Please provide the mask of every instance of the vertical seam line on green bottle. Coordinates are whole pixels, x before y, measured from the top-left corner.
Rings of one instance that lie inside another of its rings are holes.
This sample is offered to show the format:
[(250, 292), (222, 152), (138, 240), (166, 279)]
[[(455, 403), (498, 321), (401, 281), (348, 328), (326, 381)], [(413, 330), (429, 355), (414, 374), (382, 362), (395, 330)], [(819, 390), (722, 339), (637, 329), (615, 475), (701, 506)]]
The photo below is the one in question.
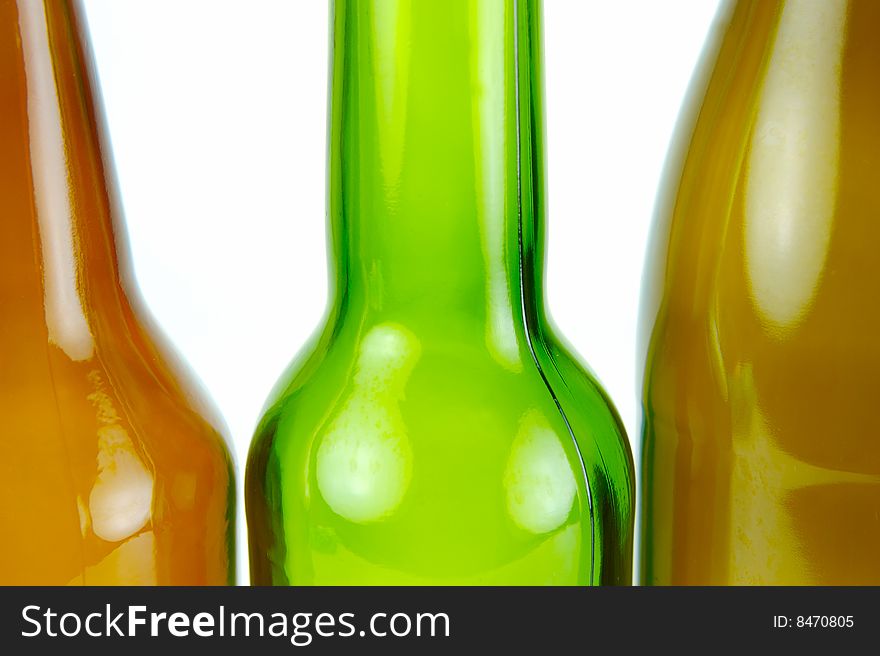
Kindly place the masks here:
[(513, 11), (514, 87), (516, 114), (515, 126), (516, 146), (517, 221), (517, 232), (519, 253), (518, 272), (520, 280), (520, 298), (526, 344), (533, 362), (565, 425), (579, 459), (585, 484), (590, 523), (590, 539), (591, 547), (589, 573), (590, 586), (594, 583), (596, 553), (595, 534), (595, 519), (590, 481), (582, 454), (570, 423), (537, 357), (531, 334), (531, 325), (526, 307), (525, 293), (523, 223), (522, 178), (522, 150), (521, 119), (522, 109), (520, 88), (521, 82), (520, 74), (519, 11), (519, 0), (513, 0)]

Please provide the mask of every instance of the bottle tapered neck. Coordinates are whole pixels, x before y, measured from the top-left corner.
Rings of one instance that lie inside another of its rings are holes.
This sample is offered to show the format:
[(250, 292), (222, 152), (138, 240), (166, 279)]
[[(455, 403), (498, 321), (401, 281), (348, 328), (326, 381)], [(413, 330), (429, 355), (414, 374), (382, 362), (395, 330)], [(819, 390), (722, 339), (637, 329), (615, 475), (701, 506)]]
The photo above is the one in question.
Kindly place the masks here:
[(523, 304), (541, 303), (541, 238), (543, 167), (541, 159), (540, 54), (537, 0), (447, 0), (439, 3), (410, 0), (336, 0), (334, 8), (331, 100), (329, 209), (336, 304), (359, 305), (369, 311), (405, 313), (433, 322), (463, 312), (483, 322), (522, 321)]
[(94, 346), (94, 307), (111, 311), (125, 300), (119, 273), (129, 271), (118, 262), (116, 237), (112, 221), (117, 200), (104, 145), (103, 127), (93, 96), (94, 75), (81, 7), (77, 1), (3, 0), (0, 4), (0, 207), (3, 212), (0, 233), (0, 294), (7, 319), (19, 325), (34, 324), (29, 330), (46, 330), (48, 339), (76, 360), (89, 358)]

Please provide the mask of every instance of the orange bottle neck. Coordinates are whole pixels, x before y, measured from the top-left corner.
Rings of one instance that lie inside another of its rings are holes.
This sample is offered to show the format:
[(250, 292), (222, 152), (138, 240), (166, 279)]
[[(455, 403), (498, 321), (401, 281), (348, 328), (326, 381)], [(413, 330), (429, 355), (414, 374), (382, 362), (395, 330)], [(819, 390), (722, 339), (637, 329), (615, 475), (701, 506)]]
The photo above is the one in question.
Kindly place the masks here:
[(0, 144), (0, 213), (0, 303), (21, 328), (37, 329), (42, 323), (49, 340), (75, 360), (88, 358), (94, 348), (95, 324), (108, 315), (118, 315), (127, 308), (122, 277), (129, 275), (128, 261), (120, 262), (119, 251), (113, 217), (118, 214), (115, 183), (105, 138), (103, 118), (97, 110), (93, 92), (95, 76), (80, 2), (47, 2), (27, 0), (0, 1)]

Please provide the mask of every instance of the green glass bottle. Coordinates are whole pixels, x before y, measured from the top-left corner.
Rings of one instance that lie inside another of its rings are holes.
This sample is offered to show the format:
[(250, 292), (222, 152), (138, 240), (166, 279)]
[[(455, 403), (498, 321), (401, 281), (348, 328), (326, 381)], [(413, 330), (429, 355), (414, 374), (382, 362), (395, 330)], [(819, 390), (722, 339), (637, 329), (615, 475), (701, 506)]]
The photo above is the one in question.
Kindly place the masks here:
[(442, 3), (405, 0), (335, 0), (332, 16), (333, 42), (329, 145), (330, 301), (325, 323), (283, 376), (269, 402), (249, 453), (246, 488), (253, 584), (628, 584), (631, 579), (633, 480), (631, 455), (622, 425), (604, 391), (559, 338), (546, 313), (542, 288), (544, 191), (540, 18), (538, 0), (450, 0)]
[(648, 271), (643, 320), (645, 354), (641, 581), (647, 584), (792, 584), (831, 585), (880, 584), (880, 444), (877, 420), (880, 314), (880, 271), (875, 263), (880, 231), (880, 4), (874, 0), (741, 0), (724, 3), (681, 125), (658, 209), (654, 248)]

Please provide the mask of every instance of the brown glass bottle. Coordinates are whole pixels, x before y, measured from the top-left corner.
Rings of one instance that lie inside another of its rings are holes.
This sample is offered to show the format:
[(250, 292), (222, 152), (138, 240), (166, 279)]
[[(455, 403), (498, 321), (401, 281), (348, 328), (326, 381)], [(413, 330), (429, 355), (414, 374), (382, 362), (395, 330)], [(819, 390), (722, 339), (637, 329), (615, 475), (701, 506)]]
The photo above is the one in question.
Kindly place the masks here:
[(201, 400), (143, 310), (132, 275), (84, 23), (80, 3), (61, 0), (0, 0), (0, 584), (226, 584), (234, 582), (233, 530), (234, 513), (232, 464), (213, 412)]
[(650, 584), (880, 584), (880, 446), (878, 416), (880, 353), (880, 270), (875, 262), (880, 232), (880, 4), (875, 0), (741, 0), (724, 4), (681, 126), (659, 205), (654, 257), (648, 271), (643, 323), (646, 346), (640, 581)]

